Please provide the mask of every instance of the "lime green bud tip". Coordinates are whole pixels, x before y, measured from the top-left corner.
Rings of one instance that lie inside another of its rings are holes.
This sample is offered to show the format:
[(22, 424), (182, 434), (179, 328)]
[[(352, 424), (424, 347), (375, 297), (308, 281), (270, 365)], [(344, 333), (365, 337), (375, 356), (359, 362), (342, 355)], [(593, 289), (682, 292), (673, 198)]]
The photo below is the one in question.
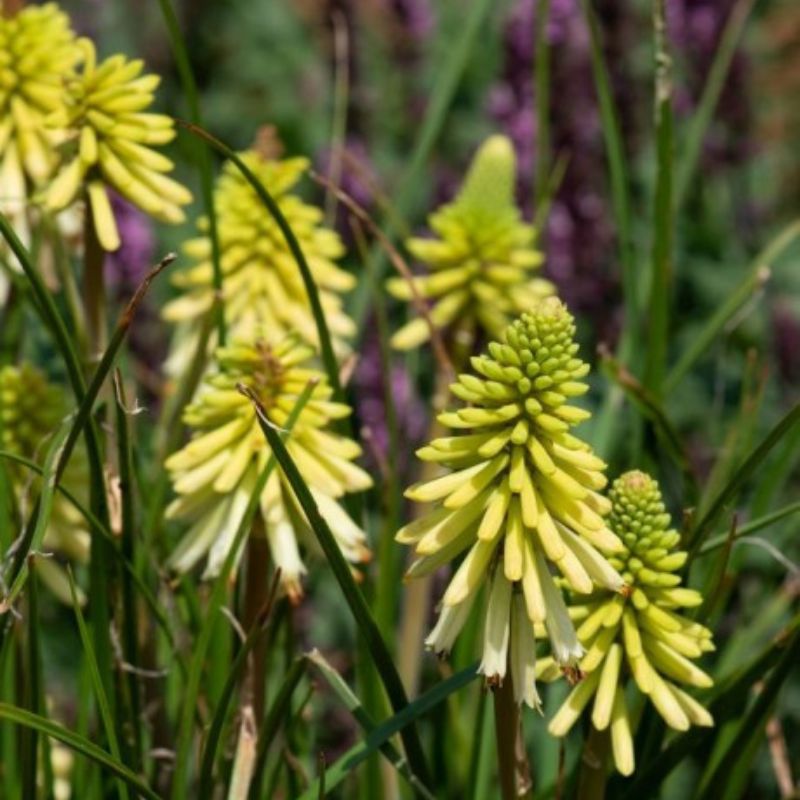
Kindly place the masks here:
[(481, 212), (495, 212), (512, 206), (516, 173), (516, 159), (512, 144), (508, 137), (501, 135), (493, 135), (486, 140), (474, 156), (465, 181), (457, 200), (457, 204), (466, 210)]
[(646, 473), (638, 470), (633, 470), (625, 473), (615, 480), (610, 491), (612, 506), (610, 521), (613, 528), (623, 535), (633, 534), (638, 537), (664, 532), (669, 526), (670, 518), (666, 512), (659, 486), (656, 480)]

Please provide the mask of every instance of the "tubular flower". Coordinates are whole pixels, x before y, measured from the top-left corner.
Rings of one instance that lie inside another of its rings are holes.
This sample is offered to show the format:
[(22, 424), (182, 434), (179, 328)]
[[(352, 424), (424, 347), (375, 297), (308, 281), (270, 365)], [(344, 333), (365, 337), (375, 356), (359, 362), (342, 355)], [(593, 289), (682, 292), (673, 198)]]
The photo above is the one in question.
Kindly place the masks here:
[[(645, 473), (633, 470), (615, 480), (610, 495), (613, 504), (608, 523), (625, 544), (624, 552), (612, 555), (609, 561), (620, 571), (631, 590), (625, 595), (594, 597), (569, 609), (581, 623), (576, 633), (587, 650), (579, 668), (588, 675), (573, 690), (549, 725), (550, 733), (564, 737), (593, 697), (592, 722), (597, 730), (610, 728), (615, 767), (627, 776), (635, 770), (631, 724), (625, 698), (623, 671), (629, 672), (639, 690), (648, 696), (669, 727), (685, 731), (690, 725), (713, 726), (713, 719), (707, 710), (676, 684), (708, 689), (713, 680), (692, 662), (704, 653), (714, 650), (710, 630), (677, 612), (702, 603), (701, 593), (680, 586), (681, 580), (676, 572), (685, 564), (687, 553), (677, 550), (679, 532), (669, 528), (670, 518), (665, 510), (657, 482)], [(543, 658), (537, 667), (547, 677), (555, 677), (552, 661)]]
[(107, 188), (111, 188), (148, 214), (165, 222), (178, 223), (185, 219), (181, 206), (192, 201), (190, 192), (167, 175), (174, 167), (173, 162), (151, 147), (171, 142), (175, 135), (172, 119), (164, 115), (147, 112), (161, 78), (155, 75), (142, 75), (143, 62), (115, 55), (98, 64), (94, 45), (89, 39), (78, 39), (82, 60), (80, 74), (67, 80), (65, 88), (65, 107), (55, 111), (47, 120), (51, 126), (69, 131), (74, 154), (49, 185), (44, 195), (44, 203), (51, 211), (59, 211), (72, 203), (85, 186), (97, 236), (103, 249), (114, 252), (121, 244)]
[[(605, 486), (604, 463), (592, 453), (588, 445), (568, 432), (570, 428), (590, 415), (567, 402), (589, 388), (581, 380), (590, 369), (576, 355), (573, 318), (557, 298), (548, 298), (508, 327), (501, 341), (489, 343), (488, 353), (471, 359), (476, 374), (462, 375), (450, 390), (471, 405), (441, 414), (438, 420), (456, 434), (439, 438), (417, 452), (421, 460), (438, 463), (450, 470), (449, 474), (409, 488), (405, 495), (416, 502), (435, 502), (436, 508), (398, 531), (397, 541), (415, 545), (417, 558), (407, 572), (410, 578), (428, 574), (467, 551), (443, 597), (441, 616), (426, 644), (438, 652), (447, 652), (466, 619), (477, 592), (485, 581), (489, 588), (482, 670), (491, 683), (504, 678), (509, 651), (517, 699), (535, 706), (533, 624), (543, 623), (561, 665), (575, 665), (583, 652), (548, 566), (553, 565), (575, 591), (589, 594), (596, 586), (621, 591), (624, 580), (597, 550), (621, 551), (623, 546), (602, 520), (610, 505), (598, 492)], [(516, 675), (529, 676), (521, 683)]]
[(552, 283), (530, 275), (544, 261), (541, 253), (535, 249), (536, 228), (523, 222), (514, 200), (515, 158), (511, 142), (504, 136), (493, 136), (486, 141), (475, 156), (461, 190), (454, 201), (441, 207), (429, 217), (429, 225), (438, 238), (412, 238), (405, 243), (410, 253), (430, 270), (429, 274), (414, 278), (414, 292), (405, 278), (391, 278), (387, 285), (389, 292), (399, 299), (409, 301), (417, 295), (433, 303), (429, 320), (417, 317), (397, 331), (391, 341), (399, 349), (413, 349), (428, 340), (430, 335), (429, 322), (445, 333), (457, 326), (466, 329), (478, 328), (490, 337), (499, 338), (510, 319), (534, 307), (537, 302), (554, 291)]
[[(214, 193), (221, 254), (224, 312), (231, 336), (251, 340), (266, 335), (272, 340), (294, 331), (305, 341), (318, 345), (317, 330), (300, 273), (281, 231), (251, 186), (232, 163), (227, 163)], [(271, 193), (295, 234), (319, 289), (322, 306), (336, 344), (343, 350), (343, 340), (354, 333), (354, 323), (344, 312), (339, 294), (354, 287), (354, 278), (333, 263), (345, 253), (340, 238), (335, 232), (322, 226), (322, 210), (303, 202), (292, 190), (309, 165), (305, 158), (270, 159), (253, 150), (241, 154), (242, 160)], [(182, 294), (166, 306), (163, 317), (180, 325), (172, 358), (173, 365), (187, 361), (195, 350), (203, 319), (211, 309), (214, 299), (212, 256), (207, 219), (198, 223), (202, 236), (186, 243), (184, 250), (197, 264), (173, 277)]]
[(53, 2), (42, 6), (28, 6), (11, 18), (0, 17), (0, 151), (3, 197), (26, 197), (26, 177), (34, 186), (51, 174), (57, 162), (54, 145), (58, 143), (58, 132), (45, 128), (44, 121), (47, 116), (63, 107), (63, 79), (71, 73), (80, 54), (67, 16)]
[[(49, 383), (41, 372), (29, 364), (18, 366), (7, 366), (0, 368), (0, 441), (4, 450), (24, 458), (41, 462), (49, 441), (65, 414), (65, 400), (59, 388)], [(44, 551), (55, 551), (71, 559), (84, 563), (88, 560), (90, 536), (82, 514), (58, 491), (54, 496), (50, 519), (43, 542)], [(21, 463), (9, 461), (0, 466), (8, 477), (16, 504), (21, 507), (37, 484), (37, 475)], [(60, 484), (79, 500), (85, 502), (88, 496), (88, 487), (85, 459), (80, 449), (71, 459)], [(50, 589), (64, 602), (72, 603), (66, 575), (52, 559), (40, 558), (36, 562), (40, 574)]]
[(63, 136), (63, 131), (47, 129), (44, 124), (45, 117), (63, 107), (63, 77), (70, 75), (79, 57), (79, 51), (67, 17), (53, 2), (40, 6), (28, 6), (9, 19), (0, 15), (0, 211), (12, 217), (17, 231), (25, 232), (25, 211), (31, 189), (51, 175), (58, 162), (56, 147)]
[[(184, 421), (195, 431), (190, 442), (165, 462), (178, 496), (167, 509), (167, 517), (189, 521), (192, 525), (170, 559), (170, 567), (182, 572), (190, 569), (207, 552), (206, 577), (218, 574), (243, 518), (248, 501), (271, 453), (258, 423), (251, 401), (237, 391), (237, 384), (244, 384), (257, 394), (271, 422), (283, 428), (308, 382), (315, 382), (310, 398), (298, 416), (286, 445), (345, 555), (352, 563), (369, 560), (365, 535), (338, 503), (344, 493), (367, 489), (373, 484), (368, 474), (351, 462), (362, 452), (353, 440), (325, 430), (331, 421), (349, 416), (350, 407), (330, 400), (332, 392), (321, 372), (307, 366), (315, 351), (292, 336), (272, 347), (260, 340), (253, 344), (238, 342), (217, 351), (218, 372), (208, 378), (196, 400), (185, 409)], [(301, 577), (306, 571), (298, 549), (298, 539), (310, 545), (315, 541), (303, 512), (286, 480), (277, 468), (272, 471), (260, 497), (260, 511), (273, 560), (281, 570), (282, 585), (292, 600), (302, 597)]]

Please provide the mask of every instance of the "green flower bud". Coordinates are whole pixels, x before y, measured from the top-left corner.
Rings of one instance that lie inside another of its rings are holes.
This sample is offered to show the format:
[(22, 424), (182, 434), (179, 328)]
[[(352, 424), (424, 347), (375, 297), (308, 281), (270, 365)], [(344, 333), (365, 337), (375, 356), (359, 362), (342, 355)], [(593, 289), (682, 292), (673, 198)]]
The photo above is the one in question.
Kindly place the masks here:
[[(613, 754), (618, 771), (627, 775), (634, 770), (632, 727), (624, 697), (625, 667), (640, 691), (649, 697), (668, 726), (685, 731), (691, 724), (711, 726), (714, 721), (706, 709), (676, 684), (705, 688), (712, 686), (712, 679), (692, 662), (706, 652), (714, 649), (711, 631), (675, 610), (698, 605), (702, 598), (697, 592), (679, 587), (680, 576), (674, 573), (684, 565), (687, 553), (676, 550), (680, 536), (672, 529), (657, 482), (644, 472), (630, 471), (617, 478), (608, 494), (613, 504), (607, 522), (624, 544), (623, 552), (615, 554), (614, 563), (630, 587), (623, 596), (592, 598), (588, 604), (577, 599), (569, 609), (573, 617), (582, 620), (577, 632), (586, 652), (579, 669), (589, 675), (573, 691), (550, 723), (551, 734), (565, 736), (593, 696), (592, 723), (598, 730), (611, 729)], [(540, 677), (553, 677), (548, 659), (539, 661)]]
[[(620, 592), (624, 582), (597, 548), (620, 551), (624, 547), (603, 521), (609, 504), (598, 492), (605, 486), (604, 463), (568, 430), (589, 415), (568, 402), (588, 388), (581, 381), (589, 369), (577, 356), (572, 316), (557, 298), (548, 298), (508, 327), (500, 341), (489, 343), (488, 353), (472, 359), (476, 374), (461, 375), (452, 388), (454, 395), (471, 404), (442, 414), (439, 420), (456, 434), (436, 439), (417, 453), (423, 460), (441, 464), (449, 471), (439, 478), (410, 487), (405, 495), (414, 501), (436, 503), (435, 509), (398, 531), (397, 540), (415, 546), (417, 557), (409, 569), (409, 578), (427, 574), (467, 551), (444, 595), (442, 616), (427, 643), (439, 652), (448, 650), (467, 615), (455, 610), (467, 606), (487, 580), (491, 583), (482, 669), (491, 682), (503, 679), (510, 638), (503, 634), (520, 628), (511, 621), (508, 597), (520, 593), (531, 630), (535, 622), (544, 624), (559, 662), (574, 665), (582, 653), (560, 592), (553, 583), (548, 564), (553, 565), (576, 591), (589, 593), (599, 586)], [(532, 705), (539, 703), (533, 687), (517, 686), (518, 698)], [(527, 673), (519, 649), (512, 648), (517, 673)]]
[[(350, 407), (331, 401), (332, 391), (322, 373), (308, 365), (315, 351), (294, 337), (287, 337), (273, 347), (258, 339), (253, 345), (240, 340), (216, 352), (217, 371), (207, 378), (195, 401), (186, 408), (183, 419), (194, 432), (189, 443), (165, 461), (178, 497), (167, 507), (167, 517), (187, 521), (191, 526), (170, 558), (169, 567), (184, 573), (208, 553), (205, 577), (217, 575), (228, 553), (256, 483), (271, 454), (250, 400), (237, 391), (237, 384), (244, 384), (258, 396), (270, 421), (280, 428), (285, 427), (292, 411), (310, 381), (314, 384), (311, 395), (296, 421), (286, 445), (346, 557), (352, 562), (365, 562), (369, 557), (365, 535), (338, 503), (345, 493), (364, 490), (373, 484), (369, 475), (352, 462), (362, 453), (355, 441), (326, 430), (330, 422), (350, 415)], [(304, 513), (279, 468), (271, 473), (260, 499), (260, 512), (273, 559), (281, 571), (281, 585), (294, 602), (302, 596), (301, 577), (306, 571), (297, 543), (315, 541)]]
[[(485, 334), (498, 339), (511, 318), (535, 306), (540, 299), (553, 293), (553, 285), (530, 274), (542, 264), (542, 255), (535, 249), (536, 229), (524, 222), (514, 201), (515, 159), (512, 144), (506, 137), (497, 135), (486, 140), (475, 156), (461, 190), (452, 202), (441, 207), (429, 217), (429, 225), (438, 238), (411, 238), (406, 244), (410, 253), (428, 268), (429, 274), (414, 278), (415, 292), (405, 278), (395, 277), (388, 281), (388, 290), (400, 300), (411, 301), (415, 294), (433, 302), (429, 320), (444, 332), (457, 328), (478, 328)], [(400, 349), (415, 348), (429, 339), (430, 331), (428, 320), (416, 318), (396, 332), (392, 340), (394, 346)]]
[[(214, 191), (223, 278), (222, 300), (230, 337), (252, 341), (265, 335), (272, 341), (295, 332), (305, 341), (318, 346), (317, 329), (297, 266), (282, 234), (253, 189), (233, 164), (227, 163)], [(253, 150), (241, 154), (242, 160), (270, 192), (295, 233), (319, 289), (320, 298), (335, 345), (340, 352), (346, 351), (345, 340), (354, 334), (354, 323), (343, 310), (341, 294), (354, 286), (354, 277), (334, 264), (345, 252), (338, 234), (322, 225), (323, 214), (320, 209), (301, 200), (293, 190), (309, 166), (306, 158), (270, 159)], [(192, 359), (203, 322), (214, 302), (212, 255), (207, 219), (198, 223), (202, 236), (187, 242), (183, 251), (196, 263), (173, 278), (181, 294), (164, 308), (164, 318), (179, 325), (173, 352), (168, 367), (173, 374)]]
[[(30, 364), (25, 363), (20, 366), (7, 366), (0, 368), (0, 438), (2, 449), (41, 464), (50, 439), (66, 413), (66, 403), (61, 388), (48, 382), (44, 374)], [(50, 519), (42, 544), (43, 551), (56, 553), (82, 563), (88, 561), (90, 536), (84, 516), (58, 491), (54, 496)], [(16, 504), (21, 511), (40, 490), (42, 481), (24, 465), (5, 459), (0, 468), (9, 479)], [(85, 451), (79, 445), (71, 458), (60, 483), (77, 499), (84, 504), (88, 501), (88, 475)], [(40, 576), (59, 599), (71, 605), (71, 599), (66, 576), (55, 559), (36, 559)]]

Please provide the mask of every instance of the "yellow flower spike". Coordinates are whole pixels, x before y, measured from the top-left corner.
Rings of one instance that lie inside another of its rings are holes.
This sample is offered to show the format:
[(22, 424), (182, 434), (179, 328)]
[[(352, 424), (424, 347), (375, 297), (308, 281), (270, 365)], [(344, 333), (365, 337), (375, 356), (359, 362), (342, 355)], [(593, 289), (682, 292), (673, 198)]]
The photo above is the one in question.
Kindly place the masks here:
[[(67, 412), (65, 399), (59, 387), (49, 383), (43, 373), (31, 365), (24, 362), (21, 366), (5, 366), (0, 369), (0, 448), (40, 463), (50, 438)], [(60, 492), (56, 492), (41, 550), (85, 564), (89, 557), (90, 534), (83, 516)], [(89, 484), (85, 451), (79, 445), (68, 465), (60, 482), (81, 503), (88, 502)], [(23, 465), (8, 460), (4, 465), (14, 502), (23, 506), (41, 482)], [(37, 570), (43, 581), (58, 599), (68, 604), (72, 603), (66, 575), (58, 559), (36, 559)]]
[[(318, 345), (317, 331), (304, 286), (293, 258), (278, 227), (251, 186), (232, 163), (226, 163), (216, 186), (214, 198), (221, 255), (225, 317), (230, 337), (252, 339), (267, 335), (271, 340), (293, 331), (313, 345)], [(336, 233), (322, 225), (323, 211), (304, 202), (296, 193), (296, 185), (309, 167), (306, 158), (269, 158), (252, 149), (240, 154), (241, 159), (269, 191), (295, 233), (319, 289), (320, 299), (337, 351), (343, 353), (347, 351), (346, 341), (355, 333), (354, 321), (344, 312), (341, 294), (353, 288), (355, 281), (352, 275), (338, 267), (336, 263), (344, 254), (344, 246)], [(185, 243), (184, 251), (194, 264), (174, 276), (173, 282), (180, 292), (164, 309), (163, 318), (179, 325), (167, 369), (174, 375), (192, 358), (206, 317), (214, 298), (212, 256), (207, 219), (198, 224), (201, 236)]]
[[(272, 347), (261, 340), (251, 344), (241, 339), (216, 352), (216, 370), (207, 378), (195, 401), (185, 409), (184, 420), (193, 432), (190, 442), (165, 461), (178, 497), (168, 506), (167, 517), (188, 522), (189, 528), (168, 561), (170, 568), (185, 573), (207, 555), (204, 577), (217, 575), (234, 539), (258, 477), (271, 455), (251, 403), (236, 391), (237, 384), (245, 384), (259, 397), (271, 422), (281, 428), (310, 380), (315, 384), (310, 397), (296, 421), (286, 445), (312, 493), (321, 514), (330, 527), (344, 555), (351, 563), (363, 563), (370, 557), (365, 534), (348, 516), (338, 501), (345, 494), (364, 490), (373, 484), (368, 474), (351, 462), (361, 453), (356, 442), (326, 430), (331, 420), (350, 412), (346, 406), (329, 402), (333, 393), (322, 373), (308, 366), (315, 352), (295, 337), (287, 337)], [(302, 597), (302, 576), (307, 572), (300, 553), (300, 543), (313, 541), (313, 535), (304, 514), (283, 476), (275, 469), (268, 480), (260, 499), (262, 520), (273, 561), (281, 570), (282, 588), (294, 602)]]
[(143, 112), (152, 105), (159, 78), (154, 75), (141, 75), (144, 62), (115, 55), (98, 64), (94, 45), (89, 39), (79, 39), (75, 45), (80, 57), (80, 69), (64, 81), (64, 104), (52, 110), (47, 122), (55, 130), (64, 129), (69, 137), (65, 147), (71, 155), (42, 195), (46, 208), (57, 212), (70, 205), (77, 198), (85, 183), (99, 243), (104, 250), (114, 251), (121, 245), (106, 190), (110, 187), (147, 213), (164, 222), (176, 223), (185, 219), (181, 207), (192, 201), (191, 193), (166, 175), (174, 167), (170, 160), (149, 148), (150, 144), (166, 144), (175, 137), (173, 121), (167, 116)]
[[(667, 725), (680, 731), (692, 725), (713, 726), (712, 715), (697, 701), (676, 684), (707, 688), (713, 684), (711, 677), (692, 662), (713, 647), (711, 631), (678, 612), (702, 603), (701, 593), (679, 586), (681, 577), (675, 573), (685, 564), (686, 554), (676, 549), (681, 537), (671, 528), (657, 482), (643, 472), (627, 472), (615, 481), (609, 494), (612, 506), (607, 522), (623, 546), (613, 554), (613, 561), (631, 589), (622, 595), (600, 596), (583, 603), (578, 597), (569, 612), (584, 620), (578, 629), (579, 642), (588, 649), (579, 667), (588, 675), (581, 686), (594, 678), (592, 724), (600, 731), (610, 726), (615, 765), (622, 774), (629, 775), (634, 767), (633, 739), (624, 694), (626, 679), (630, 674), (639, 691), (648, 696)], [(563, 735), (575, 721), (576, 698), (556, 715), (555, 735)], [(575, 534), (564, 530), (565, 540)], [(585, 701), (585, 693), (575, 695)]]
[[(424, 575), (467, 551), (444, 594), (444, 607), (461, 605), (487, 582), (488, 576), (501, 573), (519, 599), (515, 603), (526, 611), (532, 641), (534, 623), (543, 623), (557, 662), (574, 667), (584, 653), (549, 567), (554, 566), (573, 590), (588, 594), (598, 587), (620, 591), (625, 582), (593, 544), (593, 539), (624, 549), (617, 537), (605, 529), (602, 517), (588, 506), (603, 463), (591, 455), (587, 445), (567, 432), (574, 423), (562, 421), (554, 433), (551, 424), (540, 425), (541, 417), (567, 409), (568, 394), (560, 391), (562, 384), (573, 388), (589, 369), (577, 356), (573, 318), (557, 298), (547, 298), (507, 328), (501, 340), (489, 343), (488, 352), (473, 359), (474, 374), (460, 375), (452, 393), (471, 405), (446, 412), (439, 419), (456, 434), (436, 439), (420, 452), (424, 458), (441, 464), (448, 473), (408, 488), (405, 496), (417, 502), (434, 503), (431, 511), (398, 531), (398, 541), (415, 545), (417, 557), (407, 577)], [(504, 669), (492, 674), (489, 667), (499, 664), (498, 658), (484, 650), (484, 671), (489, 682), (502, 680)], [(520, 665), (529, 657), (519, 652), (511, 625), (511, 643), (500, 638), (506, 660), (512, 651)], [(530, 705), (537, 705), (535, 687), (525, 686), (517, 696)], [(586, 475), (562, 454), (578, 451), (587, 470)], [(455, 620), (463, 624), (465, 617), (448, 615), (449, 642)], [(588, 535), (578, 519), (596, 527)], [(496, 615), (497, 599), (488, 601)], [(435, 648), (440, 636), (429, 640)]]
[[(433, 302), (430, 317), (435, 326), (445, 331), (453, 327), (476, 328), (488, 336), (498, 337), (513, 317), (531, 308), (554, 291), (552, 283), (532, 276), (544, 259), (535, 248), (536, 232), (534, 227), (523, 222), (514, 200), (514, 188), (516, 167), (513, 146), (508, 138), (496, 134), (485, 141), (476, 154), (460, 192), (452, 202), (441, 207), (429, 217), (429, 224), (437, 239), (413, 238), (406, 243), (410, 253), (428, 268), (426, 275), (414, 277), (414, 293), (406, 278), (394, 277), (387, 282), (388, 290), (398, 299), (410, 301), (415, 294)], [(428, 322), (416, 317), (393, 335), (392, 342), (397, 349), (409, 349), (419, 346), (430, 338)]]
[(7, 181), (13, 169), (18, 179), (12, 183), (3, 182), (4, 190), (11, 185), (23, 186), (26, 178), (34, 187), (49, 178), (57, 162), (56, 147), (64, 131), (48, 129), (44, 124), (45, 118), (63, 108), (62, 82), (69, 78), (80, 55), (68, 18), (54, 2), (39, 6), (29, 5), (10, 18), (0, 15), (0, 118), (3, 129), (0, 135), (0, 162)]

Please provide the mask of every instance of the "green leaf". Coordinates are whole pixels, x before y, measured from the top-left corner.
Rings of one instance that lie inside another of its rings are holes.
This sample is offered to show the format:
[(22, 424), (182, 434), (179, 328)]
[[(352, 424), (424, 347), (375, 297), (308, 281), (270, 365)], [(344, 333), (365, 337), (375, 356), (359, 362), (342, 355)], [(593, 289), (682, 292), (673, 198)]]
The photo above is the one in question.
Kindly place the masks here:
[[(203, 121), (198, 92), (191, 65), (185, 40), (182, 34), (178, 20), (170, 0), (158, 0), (168, 30), (169, 38), (182, 86), (189, 108), (190, 119), (193, 124), (202, 127)], [(203, 208), (208, 221), (208, 233), (211, 245), (212, 279), (216, 296), (221, 296), (223, 284), (218, 226), (214, 200), (212, 166), (209, 147), (204, 143), (200, 143), (198, 155), (198, 168), (200, 179)], [(218, 341), (221, 346), (226, 343), (226, 322), (223, 303), (215, 303), (211, 310), (211, 315), (216, 321)]]
[[(119, 743), (116, 734), (115, 722), (99, 669), (96, 654), (81, 609), (71, 569), (67, 571), (73, 607), (77, 622), (80, 637), (99, 710), (101, 719), (113, 758), (121, 762)], [(120, 795), (124, 798), (129, 796), (125, 784), (120, 782)]]
[(690, 547), (690, 558), (696, 554), (710, 531), (717, 523), (719, 519), (741, 490), (746, 482), (762, 463), (776, 444), (782, 440), (800, 420), (800, 403), (784, 416), (767, 436), (748, 456), (725, 487), (719, 493), (712, 502), (707, 512), (694, 524), (688, 540)]
[(672, 254), (674, 230), (673, 187), (673, 127), (671, 59), (668, 49), (665, 12), (665, 0), (652, 0), (655, 47), (655, 115), (656, 137), (656, 181), (655, 188), (650, 293), (648, 308), (647, 348), (643, 383), (658, 399), (662, 396), (669, 330), (670, 295), (672, 279)]
[[(189, 760), (193, 736), (192, 726), (196, 709), (204, 663), (213, 633), (218, 611), (223, 602), (235, 560), (249, 532), (260, 504), (260, 497), (268, 479), (276, 464), (274, 449), (259, 477), (222, 567), (213, 584), (207, 610), (194, 647), (183, 697), (183, 702), (177, 738), (175, 767), (173, 775), (172, 800), (184, 800), (187, 795)], [(287, 421), (285, 431), (279, 436), (275, 434), (279, 441), (289, 435), (299, 415), (311, 396), (315, 384), (309, 382), (300, 395)]]
[(291, 227), (273, 197), (264, 185), (232, 149), (197, 124), (175, 120), (190, 132), (204, 140), (235, 165), (245, 179), (249, 183), (272, 217), (280, 230), (298, 267), (306, 292), (314, 319), (319, 340), (320, 352), (327, 376), (335, 397), (341, 398), (342, 391), (337, 360), (333, 348), (331, 337), (314, 278), (297, 239)]
[(43, 717), (0, 701), (0, 718), (22, 727), (56, 739), (69, 747), (77, 753), (93, 761), (126, 783), (138, 796), (152, 800), (162, 799), (153, 791), (134, 773), (117, 759), (85, 738)]
[(199, 800), (207, 800), (212, 797), (214, 787), (213, 778), (213, 769), (229, 705), (237, 684), (247, 664), (248, 657), (267, 631), (278, 585), (276, 574), (266, 607), (258, 616), (241, 646), (230, 668), (210, 726), (202, 757), (198, 793)]
[[(710, 701), (707, 705), (715, 720), (718, 729), (727, 721), (740, 718), (747, 704), (751, 689), (790, 650), (796, 655), (800, 633), (800, 617), (796, 617), (790, 625), (763, 651), (745, 667), (717, 685), (710, 691)], [(637, 798), (657, 796), (659, 788), (670, 773), (693, 753), (700, 752), (718, 735), (716, 728), (703, 728), (695, 727), (676, 737), (653, 759), (644, 764), (627, 784), (619, 800), (637, 800)]]
[[(311, 493), (278, 434), (254, 395), (248, 394), (256, 409), (260, 427), (285, 476), (292, 488), (325, 555), (366, 644), (393, 708), (398, 713), (408, 705), (406, 693), (389, 650), (345, 559), (341, 552), (329, 527), (320, 514)], [(425, 785), (430, 785), (429, 774), (416, 728), (412, 726), (403, 731), (402, 737), (412, 769)]]
[(698, 334), (694, 336), (690, 345), (683, 353), (677, 363), (670, 371), (665, 381), (664, 389), (665, 395), (673, 392), (685, 376), (714, 342), (734, 315), (760, 291), (770, 277), (770, 267), (800, 234), (800, 219), (786, 227), (756, 256), (743, 279), (720, 305)]
[[(438, 684), (402, 709), (373, 730), (365, 739), (353, 747), (332, 765), (326, 772), (326, 785), (328, 790), (335, 788), (359, 765), (379, 750), (382, 744), (388, 741), (394, 735), (404, 730), (417, 719), (445, 700), (452, 694), (470, 683), (477, 675), (477, 665), (472, 665)], [(318, 783), (314, 782), (298, 800), (312, 800), (318, 790)]]
[[(339, 673), (324, 657), (317, 649), (305, 655), (309, 662), (316, 666), (333, 690), (367, 735), (373, 734), (378, 725)], [(379, 750), (416, 791), (419, 795), (427, 800), (435, 800), (434, 796), (419, 780), (411, 771), (404, 755), (395, 748), (391, 742), (387, 741), (380, 745)]]
[(723, 31), (698, 105), (689, 124), (689, 130), (680, 156), (677, 174), (676, 209), (681, 208), (691, 182), (694, 176), (704, 140), (729, 73), (730, 67), (755, 0), (738, 0), (731, 10)]
[(795, 672), (800, 653), (800, 631), (796, 631), (781, 655), (776, 665), (764, 682), (754, 702), (746, 714), (742, 717), (735, 735), (715, 765), (707, 772), (698, 796), (699, 800), (709, 800), (722, 796), (729, 779), (735, 772), (736, 765), (754, 740), (763, 736), (764, 729), (780, 689), (784, 683)]

